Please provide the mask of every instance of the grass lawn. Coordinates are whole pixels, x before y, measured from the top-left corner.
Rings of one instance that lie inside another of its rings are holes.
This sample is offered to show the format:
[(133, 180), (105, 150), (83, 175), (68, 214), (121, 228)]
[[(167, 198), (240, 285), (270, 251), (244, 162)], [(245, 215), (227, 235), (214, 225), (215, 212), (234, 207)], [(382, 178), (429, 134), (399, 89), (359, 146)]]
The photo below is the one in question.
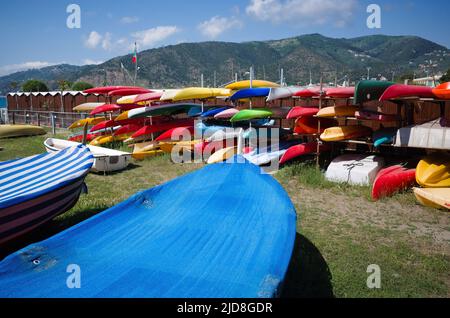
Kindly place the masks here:
[[(275, 176), (288, 192), (297, 209), (298, 217), (296, 245), (282, 295), (286, 297), (450, 297), (450, 220), (448, 212), (426, 208), (416, 204), (413, 193), (406, 193), (374, 203), (369, 200), (370, 188), (339, 185), (327, 182), (320, 171), (309, 163), (293, 163), (282, 168)], [(126, 171), (105, 176), (90, 173), (86, 180), (90, 193), (82, 196), (74, 208), (9, 248), (0, 252), (0, 258), (35, 241), (44, 239), (124, 200), (138, 191), (149, 188), (201, 167), (200, 164), (173, 164), (167, 155), (140, 162), (136, 162)], [(46, 136), (0, 140), (0, 161), (41, 153), (45, 151), (43, 141)], [(366, 271), (370, 264), (378, 264), (381, 269), (381, 289), (373, 290), (367, 288), (366, 281), (369, 275)]]

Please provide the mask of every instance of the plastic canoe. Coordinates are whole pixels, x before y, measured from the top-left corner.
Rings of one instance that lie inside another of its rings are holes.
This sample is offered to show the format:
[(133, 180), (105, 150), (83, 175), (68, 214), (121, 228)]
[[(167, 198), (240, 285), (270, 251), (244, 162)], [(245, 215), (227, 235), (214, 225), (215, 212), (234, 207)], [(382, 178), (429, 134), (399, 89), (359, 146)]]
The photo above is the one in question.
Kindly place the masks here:
[(127, 124), (129, 125), (125, 125), (118, 129), (114, 132), (114, 136), (118, 136), (127, 135), (133, 134), (139, 130), (142, 129), (143, 126), (142, 125), (134, 124)]
[(301, 87), (292, 86), (290, 87), (277, 87), (271, 88), (266, 100), (268, 102), (281, 99), (290, 98), (296, 93), (304, 89)]
[(441, 84), (434, 89), (433, 88), (433, 93), (437, 98), (446, 100), (450, 99), (450, 82), (445, 83)]
[[(310, 88), (305, 88), (302, 90), (296, 92), (293, 96), (303, 98), (309, 98), (316, 97), (320, 96), (320, 87), (308, 87)], [(323, 92), (326, 92), (325, 88), (324, 90), (323, 88)]]
[(28, 136), (42, 135), (45, 135), (47, 132), (42, 127), (29, 125), (0, 125), (0, 138), (25, 137)]
[(104, 103), (83, 103), (73, 108), (73, 111), (76, 112), (90, 112), (96, 108), (96, 107), (101, 106), (106, 104)]
[(234, 108), (230, 108), (230, 109), (225, 110), (219, 113), (214, 116), (215, 119), (229, 119), (231, 118), (238, 113), (239, 113), (239, 110)]
[(280, 87), (280, 85), (269, 81), (259, 80), (253, 80), (251, 84), (249, 80), (243, 80), (245, 81), (241, 81), (235, 82), (230, 84), (225, 87), (226, 89), (235, 90), (240, 90), (250, 88), (250, 87), (255, 88), (261, 88), (259, 87), (265, 88)]
[(333, 160), (327, 169), (325, 176), (327, 180), (339, 183), (346, 183), (354, 185), (372, 185), (378, 173), (384, 165), (384, 160), (382, 157), (357, 154), (348, 154), (337, 157)]
[(71, 124), (71, 125), (67, 128), (73, 130), (71, 129), (81, 128), (85, 126), (83, 125), (93, 126), (105, 121), (106, 121), (106, 118), (104, 117), (96, 117), (94, 118), (89, 118), (81, 119)]
[(407, 85), (399, 84), (395, 84), (386, 89), (382, 95), (379, 100), (383, 101), (402, 98), (418, 97), (419, 98), (433, 98), (434, 96), (432, 87), (423, 86)]
[(351, 117), (355, 116), (355, 112), (358, 111), (358, 107), (352, 106), (335, 106), (331, 107), (327, 107), (322, 109), (318, 112), (316, 116), (319, 117), (327, 118), (332, 117)]
[(136, 87), (137, 88), (132, 88), (120, 89), (108, 92), (108, 95), (111, 96), (121, 96), (136, 95), (141, 94), (150, 93), (153, 91), (144, 88), (140, 88)]
[(337, 122), (333, 119), (327, 118), (320, 119), (321, 128), (320, 126), (320, 133), (318, 130), (318, 125), (319, 119), (315, 117), (309, 117), (301, 117), (296, 120), (294, 129), (294, 133), (300, 135), (304, 135), (321, 133), (327, 128), (331, 127), (336, 126)]
[(450, 157), (445, 155), (434, 155), (425, 158), (419, 162), (416, 171), (416, 180), (418, 184), (424, 187), (431, 188), (437, 188), (450, 187)]
[(112, 112), (116, 112), (121, 110), (121, 108), (119, 105), (111, 104), (106, 104), (95, 108), (90, 114), (91, 116), (103, 113)]
[(379, 81), (365, 80), (359, 82), (356, 87), (355, 92), (354, 104), (358, 105), (369, 101), (378, 100), (383, 94), (387, 88), (395, 84), (396, 83), (384, 81)]
[(295, 119), (299, 117), (308, 116), (315, 116), (319, 111), (319, 109), (314, 107), (293, 107), (286, 117), (286, 119)]
[(144, 107), (136, 109), (130, 110), (128, 113), (128, 118), (139, 118), (152, 116), (169, 115), (182, 114), (186, 114), (194, 107), (202, 107), (198, 104), (168, 104), (166, 105), (158, 106)]
[(233, 94), (230, 98), (231, 101), (233, 101), (251, 98), (260, 97), (266, 97), (268, 96), (270, 92), (270, 88), (265, 88), (259, 87), (261, 88), (249, 88), (240, 90)]
[(135, 98), (139, 95), (130, 95), (128, 96), (124, 96), (118, 99), (117, 98), (116, 104), (119, 105), (127, 105), (136, 103), (134, 102)]
[(372, 129), (368, 127), (364, 126), (342, 126), (340, 127), (336, 127), (328, 128), (323, 132), (321, 136), (320, 135), (321, 140), (328, 142), (333, 141), (341, 141), (370, 136), (372, 135)]
[(246, 121), (254, 119), (259, 119), (272, 117), (273, 113), (270, 109), (245, 109), (247, 110), (242, 110), (238, 113), (233, 116), (230, 120), (231, 122)]
[(355, 91), (355, 87), (337, 87), (335, 88), (327, 88), (326, 92), (326, 96), (332, 98), (350, 98), (354, 97)]
[[(284, 153), (279, 162), (280, 165), (284, 164), (287, 162), (296, 158), (310, 154), (316, 153), (318, 149), (317, 146), (317, 142), (313, 142), (309, 143), (306, 143), (292, 146)], [(324, 145), (321, 145), (319, 151), (322, 152), (330, 150), (330, 146), (326, 144), (322, 144)]]
[[(296, 215), (294, 206), (285, 191), (273, 177), (261, 173), (260, 169), (249, 163), (212, 165), (159, 186), (136, 194), (124, 202), (54, 236), (42, 242), (32, 245), (9, 256), (0, 263), (0, 297), (55, 298), (144, 298), (241, 298), (274, 297), (286, 275), (294, 245), (296, 234)], [(77, 289), (66, 288), (67, 263), (79, 264), (86, 275), (86, 284)], [(64, 277), (61, 284), (55, 283), (55, 278), (63, 273)], [(231, 207), (223, 203), (228, 201), (233, 198), (234, 203)], [(105, 268), (109, 270), (105, 280)]]
[(397, 133), (397, 128), (386, 128), (374, 132), (372, 138), (374, 143), (374, 147), (378, 147), (384, 144), (392, 144), (394, 140), (394, 138)]
[(236, 155), (237, 151), (237, 147), (227, 147), (229, 148), (224, 148), (217, 151), (208, 158), (207, 163), (207, 164), (211, 164), (218, 163), (225, 161)]
[(374, 182), (372, 189), (372, 199), (375, 201), (385, 197), (393, 196), (394, 194), (412, 187), (416, 182), (415, 178), (416, 174), (416, 169), (407, 169), (400, 165), (396, 165), (381, 170), (378, 174)]
[(211, 117), (215, 117), (215, 115), (219, 114), (231, 108), (229, 107), (218, 107), (220, 108), (215, 108), (202, 113), (201, 116), (201, 117), (206, 118)]
[(160, 123), (152, 125), (149, 125), (145, 126), (138, 131), (134, 134), (133, 134), (132, 138), (137, 138), (143, 135), (148, 135), (153, 133), (157, 133), (169, 130), (177, 127), (192, 126), (193, 126), (194, 122), (192, 119), (182, 119), (180, 120), (175, 120), (170, 122), (164, 123)]
[(157, 149), (158, 150), (153, 150), (137, 152), (133, 152), (132, 156), (133, 158), (134, 159), (140, 161), (146, 159), (146, 158), (155, 157), (155, 156), (164, 154), (164, 151)]
[[(134, 88), (143, 89), (140, 87), (120, 86), (106, 86), (104, 87), (98, 87), (90, 89), (88, 89), (84, 91), (83, 92), (87, 94), (107, 94), (110, 92), (119, 90), (134, 89)], [(133, 94), (129, 94), (127, 95), (131, 95)]]
[(133, 102), (136, 103), (148, 102), (151, 101), (160, 100), (163, 94), (163, 92), (152, 92), (154, 93), (149, 93), (137, 95)]
[(209, 99), (222, 96), (223, 97), (230, 96), (231, 92), (229, 89), (217, 88), (208, 88), (194, 87), (182, 89), (176, 93), (172, 99), (173, 101), (177, 101), (201, 99)]
[(194, 134), (194, 127), (192, 126), (185, 126), (183, 127), (179, 126), (177, 127), (173, 127), (173, 128), (166, 131), (159, 136), (154, 140), (159, 141), (180, 140), (180, 138), (185, 139), (188, 137), (192, 137)]
[(172, 101), (173, 99), (180, 90), (181, 89), (167, 89), (169, 90), (164, 90), (162, 96), (160, 97), (160, 101)]
[(440, 209), (450, 209), (450, 188), (434, 188), (428, 189), (418, 188), (414, 188), (414, 193), (416, 198), (418, 202), (425, 206)]
[(355, 117), (358, 119), (363, 120), (367, 120), (385, 122), (394, 122), (399, 120), (399, 117), (396, 115), (386, 114), (378, 112), (371, 111), (365, 110), (360, 110), (355, 112)]

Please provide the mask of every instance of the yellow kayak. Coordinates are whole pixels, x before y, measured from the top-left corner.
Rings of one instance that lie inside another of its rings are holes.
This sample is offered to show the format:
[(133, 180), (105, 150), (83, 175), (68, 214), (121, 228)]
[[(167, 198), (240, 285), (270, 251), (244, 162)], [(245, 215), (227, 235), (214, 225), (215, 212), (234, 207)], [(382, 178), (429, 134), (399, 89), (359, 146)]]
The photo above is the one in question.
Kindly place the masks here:
[(434, 188), (430, 189), (414, 188), (414, 193), (419, 203), (423, 204), (422, 205), (434, 208), (441, 209), (445, 208), (446, 209), (450, 209), (450, 188)]
[(84, 103), (77, 106), (73, 108), (73, 111), (78, 112), (90, 112), (96, 108), (106, 104), (103, 102), (99, 102), (101, 103)]
[(131, 136), (127, 135), (114, 136), (110, 135), (102, 135), (104, 136), (100, 136), (92, 140), (89, 144), (89, 145), (94, 146), (99, 146), (110, 143), (119, 141), (123, 141), (129, 138)]
[(71, 124), (68, 129), (72, 129), (81, 128), (86, 124), (89, 126), (93, 126), (98, 124), (102, 122), (108, 120), (104, 117), (98, 117), (94, 118), (89, 118), (81, 119)]
[(134, 147), (134, 151), (132, 152), (144, 152), (158, 149), (159, 147), (159, 142), (157, 141), (149, 141), (151, 142), (147, 142), (137, 143), (133, 145)]
[(208, 164), (212, 164), (221, 162), (225, 161), (234, 156), (237, 152), (237, 147), (227, 147), (229, 148), (224, 148), (217, 151), (208, 158), (207, 162)]
[(128, 119), (128, 115), (129, 111), (125, 111), (123, 112), (118, 116), (117, 117), (115, 120), (115, 121), (119, 121), (126, 120)]
[(328, 142), (348, 140), (372, 135), (372, 129), (368, 127), (364, 126), (342, 126), (340, 127), (334, 127), (326, 129), (320, 137), (324, 141)]
[(46, 131), (42, 127), (29, 125), (0, 125), (0, 138), (22, 137), (26, 136), (45, 135)]
[(434, 156), (430, 156), (420, 161), (417, 167), (416, 172), (416, 180), (418, 184), (424, 187), (431, 188), (441, 188), (450, 187), (450, 156), (441, 155), (437, 156)]
[(172, 100), (175, 101), (189, 100), (200, 99), (206, 99), (218, 97), (228, 97), (231, 93), (231, 89), (215, 88), (208, 88), (194, 87), (183, 89), (176, 93)]
[(317, 117), (329, 118), (330, 117), (351, 117), (355, 116), (355, 113), (358, 109), (358, 107), (352, 106), (340, 106), (336, 107), (334, 106), (332, 107), (327, 107), (322, 109), (317, 113)]
[(127, 96), (124, 96), (120, 98), (116, 101), (116, 104), (121, 105), (134, 104), (134, 102), (135, 98), (139, 95), (131, 95)]
[[(235, 82), (230, 84), (225, 87), (227, 89), (234, 90), (238, 90), (250, 88), (250, 80), (243, 80), (245, 81), (241, 81)], [(259, 80), (253, 80), (252, 83), (252, 87), (254, 88), (258, 88), (262, 87), (265, 88), (280, 87), (280, 85), (269, 81)]]
[(166, 153), (170, 153), (172, 152), (174, 147), (177, 146), (180, 151), (182, 150), (185, 151), (189, 151), (193, 152), (194, 148), (195, 145), (203, 141), (199, 140), (194, 140), (192, 141), (171, 142), (160, 142), (159, 145), (160, 149)]
[(164, 153), (162, 150), (158, 150), (158, 149), (156, 150), (143, 151), (137, 152), (133, 152), (132, 157), (136, 160), (143, 160), (147, 158), (152, 157), (163, 154)]

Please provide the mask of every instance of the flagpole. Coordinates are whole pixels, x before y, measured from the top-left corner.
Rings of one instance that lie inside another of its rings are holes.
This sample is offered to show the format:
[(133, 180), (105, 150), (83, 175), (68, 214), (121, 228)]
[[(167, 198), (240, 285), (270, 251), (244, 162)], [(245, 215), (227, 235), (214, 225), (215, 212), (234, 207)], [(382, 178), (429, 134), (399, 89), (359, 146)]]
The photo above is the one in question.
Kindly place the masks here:
[(135, 71), (134, 82), (134, 86), (136, 86), (137, 77), (138, 67), (137, 49), (137, 44), (135, 41)]

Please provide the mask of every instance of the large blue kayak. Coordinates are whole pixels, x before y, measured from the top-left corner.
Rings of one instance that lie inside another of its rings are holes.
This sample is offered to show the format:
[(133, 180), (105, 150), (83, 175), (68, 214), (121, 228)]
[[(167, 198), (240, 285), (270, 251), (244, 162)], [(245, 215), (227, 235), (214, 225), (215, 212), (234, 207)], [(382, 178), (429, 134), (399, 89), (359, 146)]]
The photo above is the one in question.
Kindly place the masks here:
[(230, 98), (230, 100), (234, 101), (242, 99), (258, 97), (266, 97), (268, 96), (270, 92), (270, 88), (249, 88), (247, 89), (243, 89), (238, 91), (233, 95)]
[[(246, 162), (242, 163), (212, 165), (164, 184), (134, 195), (124, 202), (53, 237), (12, 254), (0, 263), (0, 297), (153, 297), (158, 298), (239, 297), (273, 297), (285, 276), (293, 249), (296, 232), (296, 215), (294, 206), (284, 189), (269, 175), (261, 174), (260, 168)], [(68, 288), (66, 281), (77, 283), (71, 275), (78, 274), (66, 271), (79, 268), (80, 288)]]

